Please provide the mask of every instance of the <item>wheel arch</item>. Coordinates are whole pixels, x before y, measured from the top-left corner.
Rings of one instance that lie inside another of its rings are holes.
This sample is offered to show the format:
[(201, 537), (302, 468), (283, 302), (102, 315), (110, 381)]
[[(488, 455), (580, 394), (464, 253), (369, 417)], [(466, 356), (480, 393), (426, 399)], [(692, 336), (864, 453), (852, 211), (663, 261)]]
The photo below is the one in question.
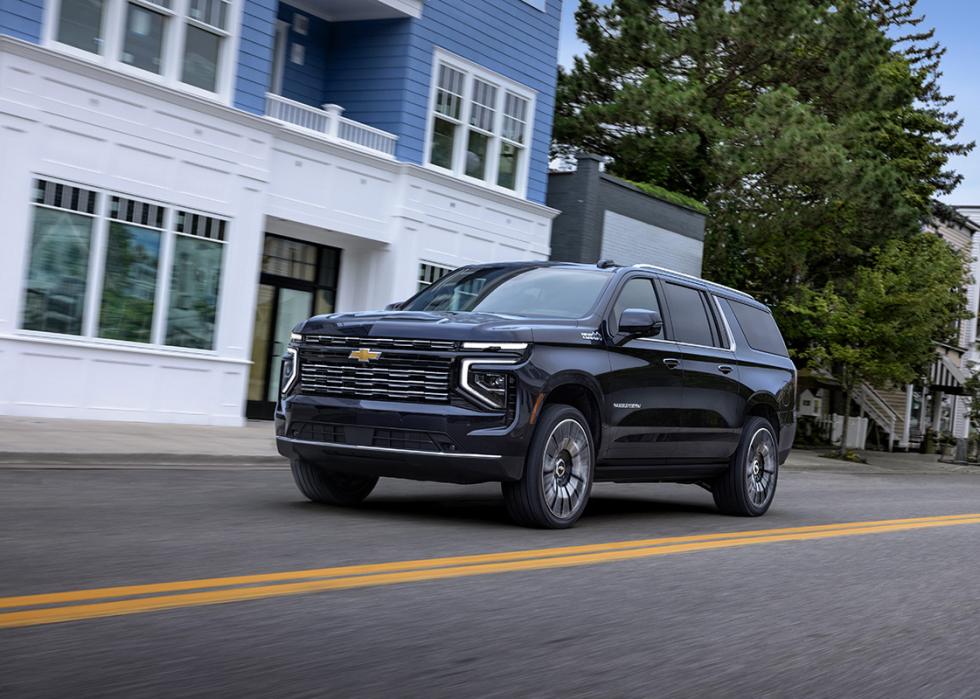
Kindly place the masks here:
[(534, 419), (540, 414), (540, 409), (549, 404), (565, 404), (576, 408), (584, 415), (589, 427), (597, 453), (601, 442), (603, 421), (601, 396), (601, 392), (595, 378), (587, 374), (568, 372), (552, 378), (541, 392), (540, 403)]
[(751, 417), (756, 416), (764, 418), (769, 421), (775, 431), (775, 437), (778, 444), (780, 428), (780, 421), (778, 407), (778, 401), (774, 395), (767, 393), (756, 393), (747, 402), (743, 421), (743, 425)]

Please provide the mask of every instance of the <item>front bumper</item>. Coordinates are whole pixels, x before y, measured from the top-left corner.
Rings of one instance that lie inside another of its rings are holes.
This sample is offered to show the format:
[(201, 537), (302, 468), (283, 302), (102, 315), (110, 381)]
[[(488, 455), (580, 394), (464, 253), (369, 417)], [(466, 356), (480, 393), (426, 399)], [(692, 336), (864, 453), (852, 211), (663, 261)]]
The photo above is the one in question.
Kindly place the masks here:
[(527, 410), (520, 399), (513, 417), (445, 404), (434, 405), (300, 395), (284, 399), (276, 414), (277, 447), (280, 454), (289, 458), (300, 458), (339, 472), (441, 482), (468, 483), (517, 480), (521, 477), (530, 433), (526, 420)]

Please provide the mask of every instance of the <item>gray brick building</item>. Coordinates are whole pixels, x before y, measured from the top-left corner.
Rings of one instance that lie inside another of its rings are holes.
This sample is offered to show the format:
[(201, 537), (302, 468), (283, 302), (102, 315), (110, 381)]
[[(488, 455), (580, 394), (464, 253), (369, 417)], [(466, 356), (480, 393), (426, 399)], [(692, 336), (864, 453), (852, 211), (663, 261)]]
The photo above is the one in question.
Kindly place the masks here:
[(550, 173), (547, 204), (562, 212), (553, 222), (551, 238), (551, 260), (593, 263), (601, 259), (611, 259), (620, 264), (649, 263), (700, 277), (706, 216), (693, 209), (664, 200), (643, 191), (631, 183), (601, 171), (601, 157), (584, 153), (578, 157), (577, 171)]

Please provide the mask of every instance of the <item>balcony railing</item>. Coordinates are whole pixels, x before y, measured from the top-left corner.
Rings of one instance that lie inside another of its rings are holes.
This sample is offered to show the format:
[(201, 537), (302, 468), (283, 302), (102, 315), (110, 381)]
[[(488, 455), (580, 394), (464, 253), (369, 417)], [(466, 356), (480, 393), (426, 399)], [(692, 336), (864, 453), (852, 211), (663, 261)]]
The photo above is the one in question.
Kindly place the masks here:
[(266, 116), (285, 125), (315, 134), (327, 140), (355, 146), (394, 159), (397, 136), (388, 132), (369, 126), (342, 116), (343, 108), (333, 104), (324, 105), (322, 109), (314, 107), (272, 94), (266, 94)]

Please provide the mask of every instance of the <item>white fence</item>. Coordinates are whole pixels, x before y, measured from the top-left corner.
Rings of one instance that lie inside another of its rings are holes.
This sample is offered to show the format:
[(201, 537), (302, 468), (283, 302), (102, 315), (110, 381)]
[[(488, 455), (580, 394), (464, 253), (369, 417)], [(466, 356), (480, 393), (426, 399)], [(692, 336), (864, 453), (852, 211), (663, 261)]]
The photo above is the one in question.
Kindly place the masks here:
[(274, 94), (266, 94), (266, 116), (281, 123), (307, 131), (312, 132), (329, 140), (356, 146), (394, 159), (397, 136), (342, 116), (343, 107), (331, 104), (324, 105), (322, 109), (303, 104)]

